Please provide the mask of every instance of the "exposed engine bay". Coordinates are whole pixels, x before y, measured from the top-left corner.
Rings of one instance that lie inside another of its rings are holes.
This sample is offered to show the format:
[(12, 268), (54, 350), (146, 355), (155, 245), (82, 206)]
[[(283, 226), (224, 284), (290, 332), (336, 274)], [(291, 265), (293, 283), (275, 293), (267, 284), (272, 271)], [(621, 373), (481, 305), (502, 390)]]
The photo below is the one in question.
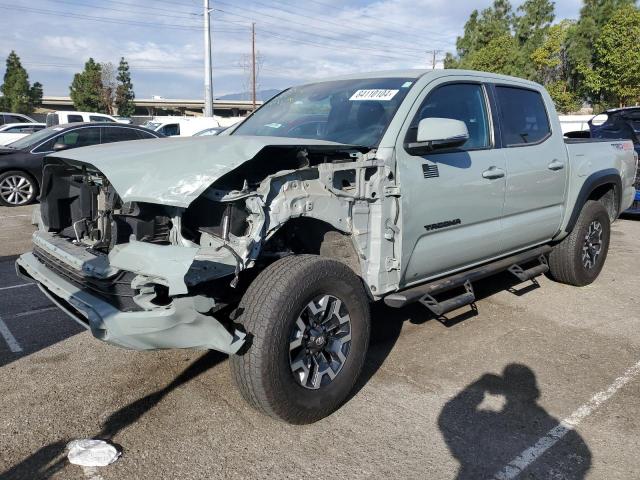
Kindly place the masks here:
[[(384, 186), (393, 180), (390, 170), (368, 149), (353, 147), (275, 147), (263, 148), (255, 157), (223, 175), (186, 207), (138, 201), (127, 201), (105, 175), (93, 165), (56, 158), (48, 159), (44, 169), (41, 215), (41, 229), (99, 256), (108, 256), (110, 266), (138, 274), (135, 282), (141, 292), (146, 284), (156, 295), (152, 300), (144, 299), (144, 304), (170, 302), (168, 297), (201, 291), (207, 282), (222, 282), (233, 289), (237, 286), (243, 271), (292, 253), (315, 251), (309, 242), (331, 230), (347, 233), (354, 245), (347, 246), (350, 266), (365, 276), (368, 272), (364, 265), (370, 249), (370, 208), (384, 199)], [(173, 247), (188, 248), (186, 264), (169, 277), (154, 265), (176, 251)], [(393, 229), (385, 227), (384, 236), (392, 241)], [(304, 218), (322, 221), (304, 227)], [(394, 268), (384, 265), (379, 267), (388, 275)], [(378, 287), (379, 272), (375, 272), (374, 292)], [(160, 290), (165, 299), (158, 300)]]

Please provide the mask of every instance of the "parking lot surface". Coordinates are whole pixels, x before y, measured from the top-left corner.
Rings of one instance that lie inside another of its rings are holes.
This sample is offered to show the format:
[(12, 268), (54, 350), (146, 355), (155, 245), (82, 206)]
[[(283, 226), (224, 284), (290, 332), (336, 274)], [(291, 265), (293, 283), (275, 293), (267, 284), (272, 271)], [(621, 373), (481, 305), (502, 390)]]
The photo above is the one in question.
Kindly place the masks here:
[[(225, 356), (214, 352), (188, 351), (132, 352), (101, 343), (55, 308), (37, 288), (14, 276), (14, 256), (29, 249), (31, 207), (0, 210), (0, 479), (292, 478), (296, 477), (474, 479), (484, 478), (615, 479), (640, 478), (640, 294), (637, 285), (640, 268), (640, 221), (622, 220), (613, 225), (611, 250), (602, 275), (594, 285), (579, 289), (540, 279), (538, 285), (518, 284), (507, 274), (477, 284), (477, 314), (463, 314), (446, 322), (434, 319), (422, 306), (396, 310), (377, 305), (373, 311), (373, 338), (364, 374), (351, 399), (331, 417), (309, 426), (289, 426), (260, 415), (245, 404), (232, 383)], [(106, 438), (122, 448), (123, 457), (111, 466), (95, 469), (71, 465), (66, 459), (66, 443), (77, 438)]]

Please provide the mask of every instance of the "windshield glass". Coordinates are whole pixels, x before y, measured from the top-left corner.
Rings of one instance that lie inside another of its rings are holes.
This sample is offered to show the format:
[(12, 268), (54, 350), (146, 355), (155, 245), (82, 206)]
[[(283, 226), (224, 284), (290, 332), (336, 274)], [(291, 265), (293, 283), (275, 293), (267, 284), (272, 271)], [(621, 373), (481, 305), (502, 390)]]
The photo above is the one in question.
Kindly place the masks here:
[(162, 123), (149, 121), (142, 126), (144, 127), (155, 131), (156, 129), (162, 125)]
[(347, 144), (373, 147), (377, 146), (394, 115), (413, 83), (413, 79), (403, 78), (377, 78), (373, 79), (344, 80), (318, 83), (291, 88), (267, 103), (248, 118), (234, 131), (231, 135), (247, 135), (289, 137), (324, 140)]
[(36, 145), (40, 142), (46, 139), (54, 133), (63, 129), (59, 126), (55, 126), (46, 128), (27, 136), (20, 139), (8, 145), (12, 148), (19, 149), (30, 148)]

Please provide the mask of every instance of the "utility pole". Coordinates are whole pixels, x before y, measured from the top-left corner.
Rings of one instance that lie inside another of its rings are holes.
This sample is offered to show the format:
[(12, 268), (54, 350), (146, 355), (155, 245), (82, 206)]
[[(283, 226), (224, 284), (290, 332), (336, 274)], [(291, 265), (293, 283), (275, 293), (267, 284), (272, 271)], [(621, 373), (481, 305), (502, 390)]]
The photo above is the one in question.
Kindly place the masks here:
[(252, 107), (255, 112), (256, 108), (257, 101), (256, 94), (257, 96), (256, 87), (256, 74), (257, 76), (256, 67), (256, 60), (255, 37), (255, 21), (252, 24)]
[(212, 10), (209, 5), (209, 0), (204, 0), (204, 39), (205, 53), (204, 76), (204, 117), (211, 117), (214, 115), (213, 104), (213, 81), (211, 53), (211, 42), (210, 19), (210, 13)]
[(437, 57), (438, 54), (442, 53), (442, 50), (437, 50), (433, 49), (435, 50), (429, 50), (425, 53), (429, 53), (432, 54), (431, 64), (432, 66), (432, 70), (434, 70), (436, 69)]

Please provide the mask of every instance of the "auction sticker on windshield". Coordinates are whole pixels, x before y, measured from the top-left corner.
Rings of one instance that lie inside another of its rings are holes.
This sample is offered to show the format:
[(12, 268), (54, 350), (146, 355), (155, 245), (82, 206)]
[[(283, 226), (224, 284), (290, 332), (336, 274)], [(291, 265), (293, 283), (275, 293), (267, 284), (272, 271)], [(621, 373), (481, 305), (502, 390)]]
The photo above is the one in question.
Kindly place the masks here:
[(365, 89), (363, 90), (358, 90), (354, 93), (350, 99), (350, 101), (368, 101), (372, 100), (381, 101), (389, 101), (400, 91), (396, 89)]

